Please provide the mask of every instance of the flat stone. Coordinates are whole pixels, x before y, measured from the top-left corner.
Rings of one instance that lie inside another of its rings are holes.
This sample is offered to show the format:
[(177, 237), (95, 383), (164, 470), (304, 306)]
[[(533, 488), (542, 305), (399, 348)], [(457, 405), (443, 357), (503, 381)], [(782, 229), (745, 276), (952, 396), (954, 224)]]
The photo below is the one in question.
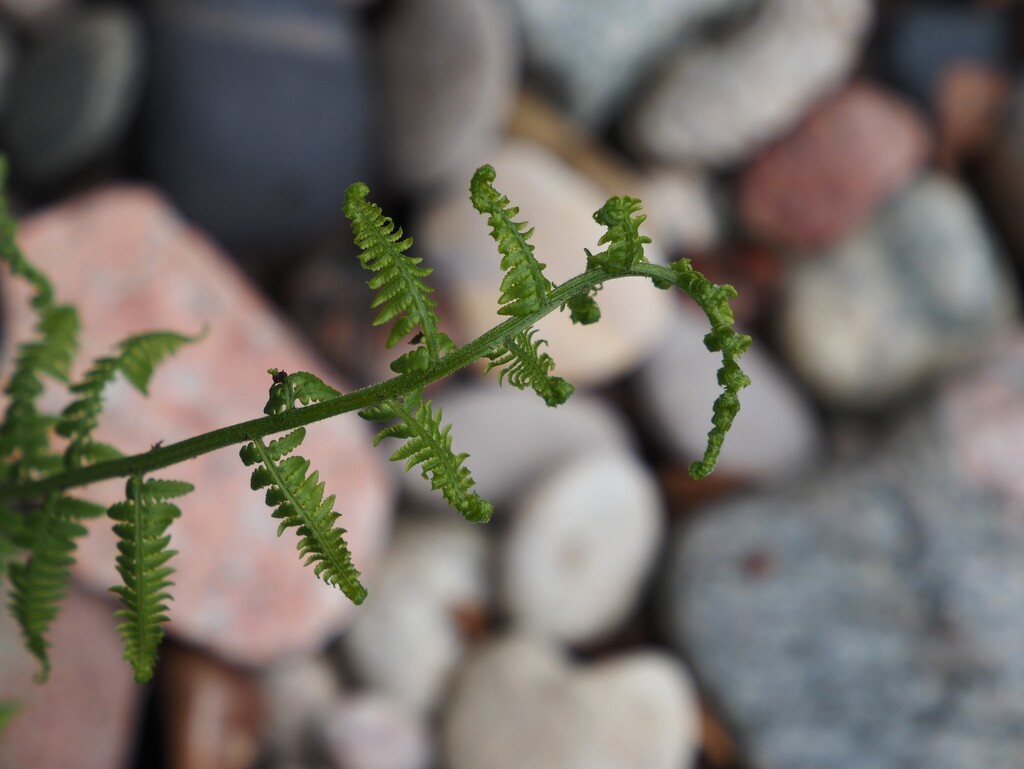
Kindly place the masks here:
[(320, 655), (305, 654), (287, 657), (267, 666), (260, 678), (260, 698), (265, 704), (266, 721), (264, 727), (265, 753), (279, 762), (304, 760), (308, 758), (321, 715), (334, 705), (341, 695), (338, 676), (326, 658)]
[[(756, 340), (739, 361), (752, 382), (740, 392), (741, 408), (725, 441), (717, 468), (731, 477), (761, 482), (772, 482), (804, 472), (815, 465), (821, 454), (824, 442), (820, 426), (807, 397), (796, 385), (778, 362)], [(714, 403), (722, 389), (716, 380), (722, 357), (706, 350), (702, 340), (711, 327), (699, 309), (686, 308), (677, 312), (673, 327), (664, 346), (640, 371), (636, 381), (637, 401), (653, 436), (664, 444), (671, 456), (685, 463), (700, 459), (705, 449)]]
[[(201, 341), (184, 348), (157, 371), (147, 400), (120, 380), (109, 389), (97, 438), (130, 453), (144, 452), (160, 440), (166, 444), (261, 415), (269, 383), (267, 367), (310, 371), (346, 389), (211, 243), (184, 223), (158, 194), (141, 187), (114, 187), (77, 198), (25, 221), (20, 240), (26, 255), (53, 278), (58, 299), (77, 304), (84, 329), (74, 376), (77, 381), (93, 358), (107, 354), (126, 335), (159, 329), (207, 333)], [(249, 490), (249, 472), (241, 465), (236, 447), (214, 452), (156, 475), (193, 482), (197, 491), (179, 501), (183, 515), (170, 526), (176, 571), (168, 632), (240, 663), (261, 664), (286, 654), (316, 648), (354, 618), (353, 605), (337, 590), (327, 586), (302, 567), (292, 530), (277, 539), (277, 525), (261, 494)], [(370, 574), (382, 548), (390, 520), (391, 489), (379, 455), (372, 450), (368, 428), (354, 413), (311, 426), (302, 450), (339, 500), (337, 505), (357, 569)], [(100, 591), (120, 581), (113, 567), (117, 548), (108, 522), (99, 520), (80, 546), (77, 575)], [(20, 282), (4, 281), (4, 298), (11, 340), (25, 338), (34, 319), (26, 310), (26, 292)], [(90, 487), (87, 496), (107, 504), (122, 497), (123, 480)], [(64, 404), (59, 400), (48, 405), (56, 410)]]
[[(3, 702), (15, 704), (18, 710), (8, 724), (0, 741), (0, 765), (38, 769), (65, 769), (72, 766), (84, 769), (126, 769), (132, 765), (144, 689), (134, 684), (131, 669), (122, 659), (122, 643), (116, 628), (113, 602), (90, 593), (73, 581), (61, 610), (49, 633), (52, 674), (44, 685), (33, 683), (32, 678), (38, 671), (38, 662), (25, 651), (18, 628), (6, 609), (6, 594), (0, 618), (0, 691)], [(59, 739), (54, 733), (59, 723)]]
[(847, 74), (859, 55), (861, 42), (873, 18), (872, 4), (866, 0), (765, 0), (754, 20), (721, 41), (683, 51), (661, 71), (624, 123), (627, 139), (637, 152), (672, 163), (730, 164), (749, 156), (757, 147), (778, 136), (795, 124), (812, 103), (829, 91)]
[(869, 226), (828, 251), (806, 261), (790, 272), (782, 301), (779, 319), (781, 349), (795, 370), (822, 400), (832, 405), (853, 408), (876, 408), (919, 387), (934, 375), (968, 361), (1008, 325), (1018, 305), (1002, 257), (971, 197), (954, 180), (931, 174), (895, 197)]
[(341, 698), (322, 714), (318, 722), (319, 741), (332, 769), (429, 769), (433, 766), (434, 745), (425, 720), (396, 702), (378, 694), (370, 693)]
[(924, 163), (932, 148), (928, 129), (915, 110), (895, 96), (866, 82), (857, 82), (819, 103), (791, 135), (768, 149), (744, 173), (739, 186), (739, 209), (743, 222), (755, 236), (785, 246), (810, 248), (832, 244), (861, 225), (888, 196), (905, 186)]
[(451, 769), (522, 769), (593, 769), (600, 766), (621, 769), (676, 769), (694, 762), (699, 719), (693, 684), (677, 661), (664, 653), (647, 651), (624, 654), (590, 666), (571, 666), (557, 647), (526, 636), (510, 636), (493, 642), (479, 651), (464, 667), (454, 687), (442, 722), (442, 763)]
[(664, 509), (655, 476), (628, 452), (589, 454), (534, 482), (516, 509), (502, 543), (501, 601), (515, 626), (538, 636), (574, 644), (591, 643), (610, 636), (636, 609), (653, 566), (664, 527)]
[[(532, 144), (509, 142), (490, 161), (497, 171), (495, 186), (521, 211), (516, 220), (527, 220), (536, 231), (530, 240), (548, 278), (558, 284), (585, 270), (585, 247), (593, 250), (604, 231), (592, 218), (607, 198), (595, 184), (566, 166), (557, 156)], [(571, 324), (566, 313), (554, 313), (538, 322), (538, 337), (549, 341), (546, 350), (556, 362), (555, 374), (581, 387), (605, 383), (630, 371), (651, 353), (664, 331), (673, 297), (664, 292), (652, 291), (648, 280), (618, 280), (607, 283), (597, 299), (603, 316), (599, 323), (584, 327)], [(447, 287), (462, 334), (468, 340), (488, 330), (503, 318), (497, 315), (501, 279), (500, 258), (485, 218), (473, 209), (462, 192), (441, 199), (423, 213), (417, 225), (408, 229), (426, 263), (434, 266), (437, 283)], [(664, 262), (663, 252), (654, 244), (645, 248), (651, 262)]]
[(607, 122), (642, 77), (684, 37), (691, 37), (703, 22), (719, 18), (751, 4), (745, 0), (643, 0), (631, 3), (628, 13), (623, 13), (621, 5), (613, 0), (515, 0), (521, 17), (531, 69), (557, 101), (579, 122), (599, 129)]
[(1024, 531), (1024, 491), (1015, 452), (1024, 429), (1024, 341), (1018, 333), (980, 372), (959, 379), (866, 465), (834, 468), (818, 480), (771, 496), (754, 496), (710, 509), (672, 543), (661, 610), (671, 641), (691, 659), (699, 679), (732, 726), (751, 766), (780, 769), (929, 766), (936, 769), (1015, 768), (1024, 752), (1024, 663), (1019, 652), (1024, 612)]
[(519, 39), (506, 3), (501, 0), (400, 0), (383, 19), (378, 46), (382, 92), (383, 157), (393, 182), (403, 189), (421, 191), (445, 184), (466, 185), (476, 167), (486, 161), (514, 104), (519, 77)]

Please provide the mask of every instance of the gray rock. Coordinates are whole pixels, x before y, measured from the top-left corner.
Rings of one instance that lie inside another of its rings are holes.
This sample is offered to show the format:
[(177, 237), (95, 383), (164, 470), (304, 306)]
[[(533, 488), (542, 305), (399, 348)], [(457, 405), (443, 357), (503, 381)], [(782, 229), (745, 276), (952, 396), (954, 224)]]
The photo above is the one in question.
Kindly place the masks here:
[[(452, 424), (453, 445), (456, 451), (469, 453), (466, 464), (472, 472), (478, 493), (500, 507), (514, 503), (534, 479), (590, 452), (620, 450), (631, 445), (633, 440), (628, 427), (621, 417), (601, 400), (578, 392), (557, 409), (551, 409), (532, 391), (524, 392), (507, 385), (498, 386), (493, 380), (466, 387), (447, 390), (435, 399), (435, 404), (442, 409), (445, 421)], [(406, 489), (424, 504), (437, 497), (417, 473), (406, 474)]]
[(1017, 305), (1005, 263), (972, 200), (954, 181), (932, 174), (894, 198), (871, 225), (834, 248), (803, 263), (789, 275), (779, 321), (781, 347), (795, 369), (823, 400), (842, 407), (875, 408), (923, 384), (933, 375), (970, 359), (1008, 325)]
[(318, 724), (319, 741), (332, 769), (429, 769), (432, 764), (434, 749), (425, 721), (388, 698), (373, 693), (341, 699), (322, 714)]
[(32, 184), (54, 185), (110, 151), (123, 136), (136, 110), (141, 93), (144, 59), (143, 36), (140, 21), (124, 6), (100, 5), (85, 8), (46, 30), (18, 68), (11, 90), (3, 139), (17, 173)]
[(732, 163), (749, 155), (754, 149), (793, 126), (810, 104), (838, 83), (853, 66), (874, 13), (869, 0), (766, 0), (756, 19), (721, 42), (682, 52), (667, 65), (627, 119), (625, 129), (631, 144), (641, 153), (672, 162)]
[[(913, 420), (874, 462), (829, 473), (812, 485), (769, 497), (754, 497), (712, 509), (673, 543), (662, 608), (670, 638), (691, 660), (700, 679), (732, 725), (751, 765), (768, 769), (829, 769), (928, 767), (935, 769), (1015, 769), (1024, 753), (1024, 659), (1019, 652), (1024, 614), (1024, 493), (1018, 463), (1011, 461), (1024, 429), (1024, 349), (1019, 339), (989, 370), (952, 388), (922, 417)], [(994, 470), (984, 463), (991, 456), (1004, 457)]]
[[(741, 358), (741, 366), (751, 379), (751, 384), (740, 392), (741, 409), (726, 439), (718, 465), (723, 472), (759, 481), (773, 481), (805, 471), (820, 455), (823, 443), (819, 424), (806, 398), (764, 348), (756, 341)], [(706, 349), (702, 340), (711, 328), (702, 312), (695, 307), (679, 311), (666, 343), (641, 369), (636, 381), (638, 401), (654, 435), (665, 443), (675, 457), (686, 462), (701, 458), (711, 426), (712, 406), (721, 391), (717, 381), (717, 372), (721, 365), (721, 356)]]
[(276, 761), (300, 761), (309, 758), (309, 747), (320, 717), (337, 701), (340, 692), (337, 677), (329, 664), (322, 657), (304, 655), (290, 657), (273, 663), (262, 672), (262, 683), (266, 707), (265, 746)]
[(349, 666), (363, 682), (413, 712), (428, 712), (435, 706), (467, 648), (458, 623), (458, 614), (486, 615), (489, 592), (489, 546), (485, 530), (452, 516), (443, 518), (401, 519), (386, 558), (370, 587), (370, 593), (352, 629), (343, 637), (341, 650)]
[(655, 560), (664, 529), (664, 510), (657, 483), (650, 471), (628, 452), (590, 454), (536, 482), (519, 505), (502, 542), (502, 601), (516, 626), (539, 636), (573, 644), (584, 644), (605, 638), (636, 610)]
[(676, 660), (661, 652), (636, 652), (586, 667), (571, 667), (557, 647), (523, 636), (512, 636), (486, 646), (461, 671), (444, 716), (442, 731), (444, 766), (456, 769), (675, 769), (692, 764), (700, 721), (692, 682)]
[(383, 96), (384, 157), (394, 182), (405, 189), (422, 190), (448, 182), (460, 187), (467, 184), (474, 169), (485, 161), (514, 102), (518, 84), (519, 55), (517, 34), (502, 0), (400, 0), (383, 21), (379, 49)]
[(648, 72), (665, 53), (704, 22), (751, 4), (748, 0), (643, 0), (631, 3), (627, 13), (616, 0), (515, 0), (523, 21), (529, 62), (548, 89), (573, 117), (594, 127), (600, 127), (628, 95), (638, 80)]
[(185, 213), (236, 254), (257, 258), (301, 245), (340, 223), (345, 186), (366, 175), (370, 157), (371, 83), (364, 44), (366, 33), (352, 11), (322, 0), (160, 0), (151, 6), (153, 56), (143, 154), (147, 171), (170, 194)]

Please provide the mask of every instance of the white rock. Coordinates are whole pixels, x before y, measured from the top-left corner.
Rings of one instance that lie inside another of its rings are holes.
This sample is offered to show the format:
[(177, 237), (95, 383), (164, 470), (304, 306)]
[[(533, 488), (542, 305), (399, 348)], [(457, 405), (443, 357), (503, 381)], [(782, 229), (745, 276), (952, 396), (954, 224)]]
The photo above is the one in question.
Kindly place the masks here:
[[(494, 186), (521, 210), (517, 220), (526, 220), (536, 229), (531, 241), (549, 279), (559, 284), (586, 269), (585, 247), (594, 250), (604, 230), (591, 216), (607, 199), (596, 185), (573, 170), (555, 155), (532, 144), (512, 142), (500, 149), (491, 162), (498, 174)], [(652, 291), (649, 281), (625, 279), (608, 282), (597, 298), (602, 314), (601, 322), (584, 328), (570, 323), (567, 313), (553, 313), (538, 323), (539, 337), (549, 341), (548, 352), (556, 362), (556, 373), (578, 386), (601, 384), (627, 372), (647, 356), (664, 331), (671, 299), (666, 292)], [(417, 237), (418, 253), (436, 268), (436, 279), (449, 287), (456, 315), (466, 338), (476, 337), (503, 319), (496, 314), (502, 274), (498, 254), (485, 219), (468, 204), (465, 188), (427, 210), (411, 233)], [(653, 262), (665, 261), (657, 246), (647, 246), (647, 257)]]
[(651, 171), (643, 178), (637, 196), (643, 201), (643, 209), (648, 218), (645, 225), (660, 248), (669, 253), (712, 249), (720, 242), (723, 234), (722, 218), (715, 200), (715, 193), (707, 176), (695, 170), (660, 167)]
[(329, 664), (321, 657), (303, 655), (287, 658), (273, 664), (264, 671), (262, 680), (267, 710), (266, 716), (265, 739), (271, 752), (276, 760), (303, 760), (313, 729), (320, 716), (339, 696), (338, 680)]
[(365, 695), (341, 699), (322, 715), (318, 727), (320, 741), (333, 769), (428, 769), (431, 765), (434, 751), (431, 737), (423, 720), (387, 698), (377, 695)]
[[(756, 340), (740, 359), (741, 366), (751, 379), (751, 384), (740, 392), (741, 408), (725, 441), (718, 466), (722, 471), (760, 481), (767, 481), (793, 475), (806, 468), (819, 454), (822, 444), (820, 429), (809, 401)], [(687, 462), (700, 459), (705, 449), (714, 403), (721, 390), (716, 379), (722, 356), (706, 349), (702, 340), (711, 328), (703, 313), (695, 307), (677, 310), (672, 330), (664, 346), (641, 370), (636, 380), (639, 404), (652, 431), (681, 460)]]
[(639, 152), (671, 162), (693, 161), (720, 164), (739, 161), (760, 145), (791, 127), (812, 103), (840, 81), (853, 66), (873, 16), (870, 0), (766, 0), (756, 20), (724, 41), (681, 53), (664, 71), (649, 93), (641, 98), (625, 128), (629, 139)]
[[(486, 381), (444, 391), (433, 402), (442, 409), (444, 421), (452, 423), (453, 449), (470, 454), (465, 464), (471, 471), (479, 494), (500, 507), (510, 503), (540, 475), (589, 452), (618, 449), (632, 445), (633, 441), (626, 422), (603, 401), (581, 392), (574, 393), (566, 403), (556, 409), (549, 408), (533, 391), (520, 391), (506, 384), (498, 386), (492, 374)], [(405, 475), (406, 489), (419, 501), (434, 503), (439, 497), (416, 472)]]
[(413, 711), (428, 711), (435, 705), (453, 670), (465, 652), (466, 645), (457, 624), (457, 612), (486, 613), (488, 596), (489, 548), (485, 530), (458, 518), (400, 518), (394, 538), (355, 624), (342, 640), (342, 651), (349, 665), (364, 682)]
[(531, 491), (519, 506), (502, 546), (502, 601), (516, 624), (536, 634), (571, 643), (591, 642), (616, 629), (635, 607), (653, 563), (664, 530), (663, 507), (656, 481), (648, 470), (627, 452), (592, 454), (553, 473)]
[(674, 658), (655, 652), (634, 653), (585, 668), (571, 668), (556, 647), (525, 637), (513, 637), (492, 644), (470, 660), (458, 678), (443, 723), (443, 758), (448, 769), (677, 769), (691, 765), (697, 745), (699, 715), (692, 681)]

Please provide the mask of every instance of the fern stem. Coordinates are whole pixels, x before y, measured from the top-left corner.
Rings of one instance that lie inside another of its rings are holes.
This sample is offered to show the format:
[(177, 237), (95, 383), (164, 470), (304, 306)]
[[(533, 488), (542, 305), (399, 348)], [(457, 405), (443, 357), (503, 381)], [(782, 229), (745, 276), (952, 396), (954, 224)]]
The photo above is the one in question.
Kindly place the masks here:
[(425, 371), (400, 375), (370, 386), (304, 407), (231, 425), (172, 444), (131, 456), (114, 459), (67, 471), (32, 482), (0, 484), (0, 499), (37, 498), (54, 491), (87, 485), (107, 479), (149, 473), (223, 448), (290, 430), (345, 413), (359, 410), (411, 393), (460, 370), (505, 344), (506, 339), (529, 329), (540, 319), (563, 306), (571, 297), (589, 292), (597, 285), (622, 277), (644, 277), (663, 284), (675, 284), (677, 275), (669, 267), (647, 263), (638, 263), (627, 270), (612, 273), (602, 268), (591, 268), (556, 287), (537, 311), (524, 316), (511, 318), (441, 358)]

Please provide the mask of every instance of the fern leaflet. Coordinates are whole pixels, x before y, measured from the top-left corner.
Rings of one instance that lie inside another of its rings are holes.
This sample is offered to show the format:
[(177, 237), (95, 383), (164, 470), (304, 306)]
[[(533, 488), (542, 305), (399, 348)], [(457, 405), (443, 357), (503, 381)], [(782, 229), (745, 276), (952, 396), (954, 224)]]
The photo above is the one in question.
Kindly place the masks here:
[(335, 495), (324, 498), (324, 488), (317, 471), (308, 474), (310, 462), (299, 455), (288, 456), (304, 441), (305, 429), (299, 428), (268, 444), (258, 438), (241, 449), (240, 456), (246, 466), (257, 465), (251, 476), (251, 487), (255, 490), (267, 487), (266, 504), (275, 509), (273, 517), (280, 519), (278, 536), (288, 528), (294, 528), (300, 537), (298, 548), (307, 565), (314, 565), (314, 573), (327, 583), (338, 587), (356, 604), (362, 603), (367, 592), (359, 580), (359, 573), (354, 566), (344, 537), (346, 530), (334, 524), (340, 516), (334, 509)]
[(135, 474), (126, 483), (126, 500), (111, 506), (107, 515), (115, 522), (113, 529), (118, 538), (117, 569), (124, 584), (110, 588), (120, 596), (123, 608), (114, 615), (124, 621), (117, 626), (125, 645), (124, 658), (132, 664), (136, 682), (143, 683), (151, 679), (157, 656), (157, 648), (164, 635), (162, 624), (168, 620), (166, 602), (171, 599), (167, 589), (172, 583), (168, 580), (174, 569), (166, 564), (176, 552), (168, 548), (170, 537), (166, 532), (171, 522), (181, 514), (179, 508), (167, 500), (185, 495), (194, 489), (188, 482), (160, 479), (142, 480), (141, 476)]
[(545, 402), (548, 406), (558, 406), (565, 402), (574, 391), (574, 386), (562, 378), (549, 375), (555, 364), (548, 354), (539, 352), (540, 344), (547, 344), (544, 340), (534, 340), (535, 328), (506, 339), (505, 345), (487, 356), (490, 361), (485, 370), (485, 374), (496, 367), (505, 366), (499, 373), (499, 382), (506, 380), (513, 386), (521, 390), (532, 388)]
[(392, 219), (385, 216), (377, 205), (365, 200), (370, 190), (364, 183), (355, 183), (346, 190), (344, 211), (351, 223), (357, 245), (361, 250), (359, 257), (362, 266), (375, 274), (367, 283), (377, 294), (371, 306), (380, 309), (373, 325), (392, 324), (386, 343), (389, 349), (418, 328), (421, 335), (420, 346), (392, 361), (391, 368), (398, 373), (423, 372), (455, 347), (451, 339), (437, 329), (438, 319), (434, 311), (436, 303), (430, 296), (433, 290), (422, 281), (433, 271), (420, 265), (422, 259), (404, 254), (412, 245), (412, 238), (403, 238), (402, 228), (396, 228)]
[(430, 482), (433, 490), (440, 490), (445, 499), (468, 520), (475, 522), (488, 522), (493, 512), (492, 504), (470, 490), (475, 484), (468, 469), (462, 463), (469, 456), (465, 453), (455, 454), (452, 449), (451, 425), (441, 426), (442, 413), (440, 409), (434, 412), (431, 402), (423, 400), (422, 390), (399, 399), (392, 399), (358, 413), (365, 419), (375, 421), (398, 420), (380, 430), (374, 440), (375, 446), (388, 436), (408, 441), (391, 454), (391, 461), (405, 461), (406, 471), (420, 464), (422, 476)]
[(637, 214), (641, 207), (641, 202), (637, 199), (629, 197), (612, 197), (592, 216), (596, 222), (606, 227), (606, 231), (598, 241), (598, 245), (607, 245), (606, 250), (593, 254), (587, 251), (588, 267), (596, 266), (613, 273), (625, 272), (640, 262), (647, 261), (643, 251), (643, 245), (651, 243), (651, 238), (639, 234), (639, 227), (646, 219), (645, 215)]

